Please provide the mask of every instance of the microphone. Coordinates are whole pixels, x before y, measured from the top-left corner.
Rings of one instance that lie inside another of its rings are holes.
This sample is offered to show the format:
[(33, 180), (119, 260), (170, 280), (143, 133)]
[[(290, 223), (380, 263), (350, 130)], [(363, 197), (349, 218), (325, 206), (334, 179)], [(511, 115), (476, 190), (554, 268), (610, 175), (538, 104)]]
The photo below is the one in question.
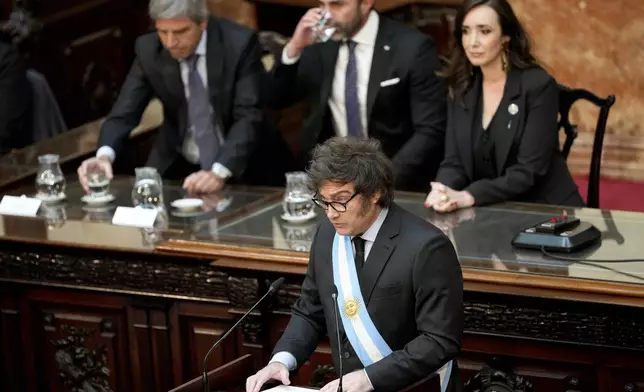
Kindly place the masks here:
[(280, 287), (284, 282), (284, 278), (280, 277), (271, 284), (267, 292), (235, 323), (223, 336), (214, 343), (205, 356), (203, 362), (203, 371), (202, 375), (203, 391), (206, 392), (210, 392), (207, 373), (207, 360), (212, 351), (233, 331), (236, 329), (241, 322), (267, 297), (277, 292)]
[(339, 371), (340, 375), (339, 378), (339, 382), (337, 392), (342, 392), (343, 388), (342, 386), (343, 372), (342, 347), (340, 337), (339, 319), (338, 315), (338, 311), (337, 292), (338, 294), (337, 286), (334, 285), (335, 291), (332, 296), (334, 303), (334, 312), (336, 332), (337, 343), (339, 362)]

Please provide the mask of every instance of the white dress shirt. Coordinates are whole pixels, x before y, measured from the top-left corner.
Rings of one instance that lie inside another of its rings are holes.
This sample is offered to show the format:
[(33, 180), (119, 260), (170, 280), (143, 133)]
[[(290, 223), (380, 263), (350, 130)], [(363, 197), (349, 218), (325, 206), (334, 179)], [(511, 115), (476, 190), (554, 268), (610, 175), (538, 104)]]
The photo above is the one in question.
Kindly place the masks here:
[[(365, 240), (365, 265), (368, 261), (368, 257), (372, 248), (378, 233), (384, 222), (388, 213), (388, 208), (383, 208), (377, 218), (372, 224), (360, 237)], [(279, 362), (283, 364), (291, 371), (295, 370), (297, 367), (297, 361), (293, 355), (286, 351), (280, 351), (273, 356), (269, 362)], [(352, 242), (353, 251), (355, 256), (355, 247)], [(342, 355), (342, 352), (337, 354)]]
[[(379, 26), (379, 14), (372, 9), (364, 26), (351, 38), (356, 44), (355, 49), (358, 84), (357, 88), (363, 134), (368, 137), (367, 102), (368, 87), (375, 44)], [(328, 102), (332, 115), (334, 128), (337, 136), (348, 136), (345, 100), (345, 87), (346, 69), (348, 61), (348, 49), (346, 44), (342, 43), (337, 56), (331, 93)], [(290, 58), (285, 47), (282, 54), (282, 64), (289, 65), (296, 63), (300, 57)]]
[[(198, 164), (199, 160), (199, 149), (195, 139), (195, 132), (193, 126), (190, 123), (182, 147), (182, 154), (187, 161), (194, 164)], [(207, 32), (202, 32), (200, 41), (194, 53), (199, 56), (197, 63), (197, 70), (207, 90), (208, 88), (208, 79), (206, 55), (207, 53)], [(184, 92), (187, 102), (190, 96), (189, 85), (189, 65), (187, 59), (179, 60), (181, 78), (184, 86)], [(221, 177), (226, 178), (232, 175), (229, 169), (216, 161), (212, 167), (212, 171)], [(109, 146), (101, 146), (98, 150), (96, 156), (107, 156), (112, 163), (115, 158), (115, 151)], [(224, 140), (220, 130), (216, 124), (215, 129), (220, 146), (224, 144)]]

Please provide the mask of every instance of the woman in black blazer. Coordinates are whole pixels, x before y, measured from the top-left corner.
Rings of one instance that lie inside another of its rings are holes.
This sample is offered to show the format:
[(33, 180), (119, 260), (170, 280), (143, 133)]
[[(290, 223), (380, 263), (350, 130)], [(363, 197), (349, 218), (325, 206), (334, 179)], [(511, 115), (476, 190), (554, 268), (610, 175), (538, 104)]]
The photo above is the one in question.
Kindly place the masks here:
[(450, 64), (444, 73), (450, 87), (445, 156), (424, 206), (445, 212), (474, 205), (482, 205), (506, 201), (518, 201), (560, 205), (583, 206), (583, 202), (559, 149), (558, 134), (558, 89), (556, 81), (544, 70), (538, 66), (530, 51), (529, 40), (507, 0), (467, 0), (456, 18), (454, 37), (462, 45), (455, 45)]

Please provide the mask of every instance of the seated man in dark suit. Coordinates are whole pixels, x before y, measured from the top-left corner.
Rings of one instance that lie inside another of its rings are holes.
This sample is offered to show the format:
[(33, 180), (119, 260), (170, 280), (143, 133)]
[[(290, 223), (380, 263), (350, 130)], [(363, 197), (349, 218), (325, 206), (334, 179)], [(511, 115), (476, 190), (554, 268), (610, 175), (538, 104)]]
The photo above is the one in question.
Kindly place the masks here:
[(31, 86), (28, 81), (24, 61), (16, 50), (11, 46), (0, 41), (0, 156), (14, 149), (22, 148), (32, 143), (32, 107), (33, 95)]
[[(289, 385), (289, 371), (294, 371), (306, 362), (324, 336), (329, 336), (333, 360), (338, 376), (343, 376), (343, 391), (358, 392), (401, 390), (439, 371), (443, 391), (460, 391), (457, 367), (454, 360), (459, 351), (463, 325), (463, 278), (456, 252), (451, 242), (440, 230), (423, 219), (394, 204), (393, 172), (391, 163), (380, 149), (377, 140), (335, 137), (314, 148), (308, 172), (316, 192), (313, 201), (324, 210), (328, 219), (320, 225), (312, 243), (307, 273), (302, 284), (301, 293), (293, 308), (291, 320), (274, 350), (273, 356), (268, 365), (247, 380), (246, 392), (259, 392), (264, 383), (272, 378)], [(337, 392), (339, 379), (324, 386), (321, 392)], [(336, 328), (336, 311), (340, 319)]]
[[(302, 169), (309, 160), (309, 153), (315, 145), (335, 135), (376, 138), (381, 142), (385, 153), (393, 161), (396, 189), (423, 191), (434, 177), (442, 159), (446, 121), (446, 86), (435, 73), (441, 67), (438, 55), (430, 37), (415, 29), (381, 16), (373, 8), (374, 0), (320, 0), (321, 7), (310, 10), (302, 17), (273, 72), (270, 104), (277, 108), (287, 107), (298, 101), (305, 101), (308, 107), (299, 147), (301, 153), (298, 164)], [(336, 29), (331, 41), (317, 44), (314, 32), (324, 10), (331, 13), (330, 25)]]
[(184, 188), (192, 192), (207, 193), (219, 191), (229, 178), (241, 179), (258, 140), (263, 118), (259, 89), (264, 71), (261, 59), (262, 52), (255, 32), (241, 25), (209, 15), (204, 0), (150, 0), (149, 14), (155, 22), (157, 32), (140, 37), (135, 44), (136, 58), (112, 111), (102, 126), (97, 156), (84, 162), (78, 169), (79, 180), (87, 190), (87, 171), (93, 165), (99, 165), (111, 176), (111, 164), (131, 131), (139, 122), (143, 112), (152, 97), (158, 97), (164, 106), (164, 122), (148, 160), (148, 166), (156, 167), (164, 178), (184, 180)]

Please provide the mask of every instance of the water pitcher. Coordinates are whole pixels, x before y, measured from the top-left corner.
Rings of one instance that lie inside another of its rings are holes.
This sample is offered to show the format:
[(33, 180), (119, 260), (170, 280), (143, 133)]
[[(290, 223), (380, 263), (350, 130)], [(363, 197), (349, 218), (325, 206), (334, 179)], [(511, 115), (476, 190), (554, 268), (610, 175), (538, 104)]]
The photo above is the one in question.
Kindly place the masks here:
[(314, 205), (312, 199), (312, 194), (309, 185), (309, 180), (308, 175), (304, 172), (290, 172), (286, 174), (286, 190), (284, 195), (284, 199), (282, 204), (285, 216), (296, 218), (312, 215)]
[(139, 168), (135, 168), (135, 176), (134, 187), (132, 191), (132, 201), (134, 207), (151, 208), (164, 208), (163, 198), (162, 183), (161, 177), (156, 168), (150, 167), (141, 167)]
[(65, 192), (66, 182), (59, 164), (59, 155), (51, 154), (38, 156), (39, 167), (36, 176), (35, 184), (37, 193), (37, 196), (44, 200), (56, 200), (64, 198)]

